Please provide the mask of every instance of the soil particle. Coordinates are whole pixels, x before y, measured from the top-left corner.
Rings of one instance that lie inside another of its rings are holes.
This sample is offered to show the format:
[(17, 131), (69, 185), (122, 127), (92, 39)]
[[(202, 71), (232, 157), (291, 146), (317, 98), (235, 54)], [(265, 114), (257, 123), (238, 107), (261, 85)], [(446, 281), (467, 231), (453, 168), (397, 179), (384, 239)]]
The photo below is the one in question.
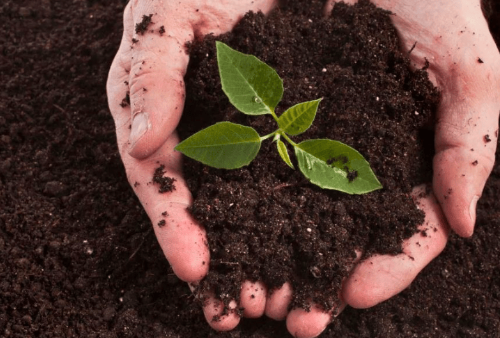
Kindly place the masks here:
[(348, 181), (351, 182), (355, 180), (358, 176), (358, 172), (355, 170), (347, 170), (348, 173), (347, 174)]
[(148, 30), (148, 26), (152, 23), (152, 18), (153, 14), (149, 14), (151, 15), (143, 15), (142, 20), (141, 22), (136, 24), (135, 28), (135, 32), (142, 35)]
[(122, 100), (120, 104), (121, 107), (124, 108), (130, 105), (130, 94), (131, 93), (127, 92), (125, 97)]
[(61, 182), (57, 181), (50, 181), (45, 184), (44, 193), (45, 194), (49, 196), (55, 197), (59, 197), (67, 193), (67, 186)]
[(161, 227), (165, 226), (166, 222), (165, 220), (160, 220), (158, 223), (158, 227), (160, 227), (161, 229)]
[(174, 181), (175, 183), (176, 179), (163, 175), (166, 173), (164, 169), (165, 167), (164, 165), (160, 165), (159, 167), (155, 169), (153, 176), (152, 182), (159, 185), (159, 193), (164, 193), (173, 191), (175, 188)]
[(12, 162), (11, 159), (7, 159), (1, 162), (0, 163), (0, 174), (7, 176), (10, 174), (10, 170), (12, 166)]
[(472, 163), (473, 166), (477, 166), (478, 164), (478, 160), (476, 160), (473, 162)]
[(489, 134), (486, 134), (484, 137), (484, 142), (487, 143), (491, 142), (491, 138), (490, 138)]
[(162, 26), (160, 26), (159, 31), (160, 36), (164, 36), (163, 35), (165, 32), (165, 28), (162, 24)]
[(345, 155), (341, 155), (336, 157), (331, 158), (325, 162), (330, 165), (331, 165), (335, 163), (336, 162), (341, 162), (343, 164), (347, 164), (349, 160), (348, 159)]
[(482, 63), (481, 64), (485, 62), (480, 58), (477, 59), (478, 63)]
[(451, 189), (453, 188), (449, 188), (446, 195), (443, 196), (445, 200), (451, 195), (453, 190)]
[(109, 322), (110, 321), (115, 317), (116, 313), (116, 311), (114, 307), (107, 307), (107, 308), (103, 310), (103, 318), (104, 320)]
[(23, 17), (27, 17), (31, 15), (31, 9), (26, 7), (20, 7), (19, 10), (19, 15)]

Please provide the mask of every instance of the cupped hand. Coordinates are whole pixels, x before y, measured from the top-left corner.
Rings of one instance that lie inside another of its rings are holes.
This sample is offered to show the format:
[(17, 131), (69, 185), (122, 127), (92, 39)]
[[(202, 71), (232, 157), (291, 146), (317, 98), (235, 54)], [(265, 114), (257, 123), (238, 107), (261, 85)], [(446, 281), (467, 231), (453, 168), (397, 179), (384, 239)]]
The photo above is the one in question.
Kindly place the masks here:
[[(392, 12), (392, 21), (398, 31), (402, 50), (407, 52), (415, 69), (427, 68), (430, 80), (437, 86), (441, 93), (441, 101), (438, 109), (435, 130), (435, 147), (433, 187), (434, 195), (420, 198), (418, 205), (426, 214), (425, 222), (420, 227), (421, 231), (403, 243), (403, 253), (397, 256), (379, 255), (373, 256), (356, 265), (343, 285), (341, 298), (346, 304), (356, 308), (369, 308), (395, 295), (405, 289), (425, 266), (443, 250), (446, 244), (450, 226), (459, 236), (472, 236), (476, 215), (476, 205), (489, 175), (493, 167), (498, 136), (498, 124), (500, 109), (500, 55), (482, 12), (480, 0), (459, 0), (455, 1), (439, 0), (370, 0), (377, 6)], [(300, 337), (309, 338), (321, 333), (330, 318), (317, 309), (308, 313), (298, 309), (289, 314), (287, 320), (289, 331)], [(336, 1), (329, 0), (325, 8), (325, 15), (329, 15)], [(414, 190), (414, 196), (421, 196), (421, 187)], [(358, 0), (343, 0), (350, 5), (355, 4)], [(307, 320), (301, 324), (296, 316)]]
[[(459, 0), (455, 1), (439, 0), (371, 0), (375, 5), (392, 12), (392, 20), (398, 32), (402, 50), (408, 52), (414, 68), (423, 68), (428, 63), (429, 78), (437, 86), (441, 93), (441, 100), (437, 114), (437, 120), (435, 128), (435, 147), (433, 189), (436, 196), (452, 229), (460, 236), (469, 237), (473, 233), (476, 216), (476, 205), (489, 175), (493, 167), (498, 135), (498, 124), (500, 108), (500, 55), (489, 29), (481, 8), (481, 0)], [(335, 0), (330, 0), (326, 8), (327, 13), (332, 10)], [(345, 2), (352, 4), (358, 0), (346, 0)]]
[[(459, 235), (467, 237), (473, 234), (476, 204), (493, 166), (498, 135), (498, 123), (500, 108), (500, 55), (491, 35), (481, 9), (480, 0), (471, 1), (465, 0), (454, 1), (372, 0), (374, 4), (393, 13), (392, 20), (398, 31), (402, 49), (408, 52), (414, 68), (427, 68), (430, 79), (440, 90), (442, 96), (438, 111), (435, 132), (435, 147), (433, 187), (434, 193), (423, 197), (424, 187), (415, 188), (414, 195), (426, 216), (424, 223), (420, 227), (421, 231), (403, 243), (403, 253), (397, 256), (375, 255), (355, 266), (350, 275), (344, 283), (341, 298), (347, 304), (356, 308), (369, 308), (395, 295), (405, 289), (423, 268), (443, 250), (446, 244), (450, 226)], [(310, 338), (320, 334), (331, 319), (319, 310), (308, 312), (298, 309), (292, 311), (287, 318), (288, 329), (298, 337)], [(335, 0), (330, 0), (325, 7), (325, 15), (329, 14), (335, 4)], [(306, 323), (302, 323), (295, 317), (307, 318)], [(357, 0), (347, 0), (346, 3), (355, 4)]]
[[(181, 154), (173, 150), (179, 140), (175, 131), (182, 114), (185, 96), (184, 77), (189, 60), (185, 45), (196, 37), (211, 34), (218, 35), (228, 31), (249, 11), (268, 13), (276, 4), (276, 0), (185, 0), (181, 1), (165, 0), (132, 0), (126, 7), (124, 15), (124, 31), (120, 47), (111, 67), (107, 83), (108, 103), (115, 122), (119, 150), (129, 181), (152, 222), (159, 244), (177, 276), (186, 282), (195, 283), (201, 280), (208, 271), (210, 258), (204, 230), (190, 215), (186, 208), (192, 203), (191, 195), (182, 176)], [(258, 317), (266, 313), (273, 318), (285, 318), (291, 291), (285, 287), (267, 299), (266, 287), (258, 283), (245, 282), (242, 286), (240, 307), (245, 307), (243, 315), (247, 317)], [(235, 327), (240, 319), (235, 311), (222, 316), (215, 322), (213, 318), (222, 314), (223, 308), (215, 298), (211, 297), (205, 304), (204, 311), (210, 325), (217, 330), (229, 330)], [(161, 164), (165, 175), (174, 179), (175, 190), (161, 194), (158, 186), (152, 183), (153, 174)]]

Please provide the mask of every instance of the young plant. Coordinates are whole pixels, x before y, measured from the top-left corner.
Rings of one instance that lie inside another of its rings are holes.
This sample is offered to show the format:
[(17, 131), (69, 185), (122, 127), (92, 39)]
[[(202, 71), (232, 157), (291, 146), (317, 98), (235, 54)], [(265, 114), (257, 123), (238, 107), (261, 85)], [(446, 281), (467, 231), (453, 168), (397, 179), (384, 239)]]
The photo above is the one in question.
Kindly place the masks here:
[(278, 117), (275, 113), (275, 108), (282, 98), (283, 90), (283, 83), (276, 71), (255, 57), (241, 53), (220, 42), (216, 42), (218, 66), (223, 90), (235, 108), (246, 115), (271, 115), (277, 123), (278, 127), (274, 132), (261, 137), (253, 128), (229, 122), (221, 122), (211, 126), (193, 135), (177, 145), (175, 149), (187, 156), (214, 168), (235, 169), (248, 165), (258, 154), (262, 141), (272, 137), (276, 143), (279, 155), (290, 168), (295, 169), (286, 146), (282, 139), (286, 140), (294, 149), (300, 171), (313, 183), (325, 189), (332, 189), (351, 194), (362, 194), (383, 188), (371, 169), (369, 164), (359, 152), (343, 143), (327, 139), (312, 139), (296, 144), (290, 137), (304, 133), (313, 123), (321, 99), (300, 103), (290, 108)]

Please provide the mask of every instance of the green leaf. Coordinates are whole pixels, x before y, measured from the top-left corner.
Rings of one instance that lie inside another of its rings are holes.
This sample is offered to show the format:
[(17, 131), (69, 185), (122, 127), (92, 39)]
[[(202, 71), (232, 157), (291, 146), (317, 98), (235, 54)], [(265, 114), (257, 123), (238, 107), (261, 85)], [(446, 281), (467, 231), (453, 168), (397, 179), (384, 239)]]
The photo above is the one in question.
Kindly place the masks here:
[(278, 139), (277, 142), (277, 146), (279, 154), (284, 161), (290, 168), (295, 169), (291, 161), (288, 152), (288, 148), (287, 150), (285, 143)]
[(256, 156), (260, 148), (261, 142), (259, 135), (253, 128), (240, 125), (228, 122), (220, 122), (196, 133), (177, 145), (174, 149), (193, 159), (212, 167), (224, 169), (234, 169), (242, 167), (249, 164)]
[(240, 111), (249, 115), (256, 115), (271, 114), (281, 99), (283, 94), (283, 83), (276, 71), (254, 56), (241, 53), (233, 49), (221, 42), (216, 42), (218, 64), (222, 88), (232, 104)]
[(293, 136), (298, 135), (306, 131), (311, 125), (315, 118), (319, 103), (320, 103), (321, 99), (305, 102), (296, 105), (292, 107), (287, 110), (279, 117), (278, 122), (279, 127), (283, 130), (288, 134)]
[[(326, 139), (320, 139), (316, 140), (308, 140), (298, 144), (295, 150), (300, 169), (305, 176), (313, 183), (325, 189), (337, 190), (351, 194), (364, 194), (382, 188), (382, 186), (371, 169), (369, 163), (365, 160), (361, 154), (354, 149), (340, 142)], [(357, 177), (353, 178), (356, 172)]]

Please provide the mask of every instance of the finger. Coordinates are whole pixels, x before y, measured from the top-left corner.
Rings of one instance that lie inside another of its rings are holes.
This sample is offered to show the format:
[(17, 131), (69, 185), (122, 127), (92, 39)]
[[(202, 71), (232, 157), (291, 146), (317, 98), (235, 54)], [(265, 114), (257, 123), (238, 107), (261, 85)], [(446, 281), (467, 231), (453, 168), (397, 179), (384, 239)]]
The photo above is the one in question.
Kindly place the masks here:
[(129, 154), (134, 157), (140, 159), (148, 157), (160, 147), (172, 133), (177, 126), (184, 106), (185, 90), (183, 77), (186, 71), (189, 59), (185, 46), (187, 42), (192, 40), (193, 34), (190, 22), (181, 19), (189, 17), (188, 13), (178, 13), (182, 8), (172, 6), (172, 2), (132, 2), (133, 36), (129, 43), (132, 50), (130, 76), (130, 97), (132, 125), (129, 140)]
[[(288, 330), (294, 337), (311, 338), (315, 337), (321, 334), (334, 317), (338, 316), (344, 309), (347, 303), (342, 298), (341, 294), (339, 293), (340, 304), (332, 309), (326, 312), (315, 305), (312, 305), (310, 311), (298, 308), (291, 310), (287, 317), (287, 326)], [(282, 287), (283, 291), (278, 300), (285, 299), (283, 303), (287, 303), (286, 308), (283, 308), (284, 304), (280, 304), (278, 308), (282, 311), (277, 314), (282, 314), (292, 300), (292, 290), (290, 285), (287, 283)], [(350, 270), (357, 264), (362, 256), (362, 252), (358, 250), (355, 251), (356, 257), (347, 268)]]
[(234, 300), (229, 303), (229, 308), (225, 308), (223, 302), (214, 298), (213, 296), (210, 296), (205, 303), (203, 309), (205, 317), (208, 323), (214, 330), (221, 331), (229, 331), (235, 328), (239, 323), (240, 317), (237, 313), (237, 305)]
[(277, 1), (246, 0), (236, 7), (233, 3), (204, 5), (200, 3), (201, 8), (185, 3), (172, 1), (154, 2), (132, 2), (133, 24), (135, 28), (130, 44), (133, 49), (130, 76), (130, 96), (132, 112), (132, 128), (129, 141), (130, 145), (129, 152), (133, 157), (141, 159), (151, 155), (161, 146), (177, 126), (184, 106), (185, 92), (184, 77), (189, 61), (185, 43), (192, 41), (195, 35), (202, 35), (210, 33), (219, 34), (229, 31), (246, 12), (251, 9), (269, 11)]
[(492, 37), (478, 1), (467, 2), (467, 19), (457, 44), (458, 48), (449, 57), (448, 77), (438, 73), (438, 84), (442, 89), (442, 98), (438, 112), (435, 139), (436, 154), (433, 165), (434, 169), (433, 188), (437, 198), (452, 229), (460, 236), (467, 237), (472, 235), (476, 217), (476, 204), (482, 193), (486, 181), (493, 167), (498, 135), (498, 122), (500, 106), (500, 73), (500, 55)]
[(124, 30), (119, 48), (110, 68), (107, 81), (106, 87), (108, 103), (109, 108), (114, 120), (117, 133), (122, 130), (128, 134), (128, 128), (130, 125), (130, 109), (129, 100), (126, 99), (129, 92), (129, 75), (131, 64), (130, 41), (132, 36), (129, 27), (133, 24), (130, 6), (130, 4), (125, 7), (123, 20)]
[[(438, 114), (438, 122), (436, 126), (435, 142), (436, 152), (433, 164), (434, 169), (433, 188), (437, 198), (450, 225), (457, 234), (464, 237), (468, 237), (472, 235), (476, 218), (476, 205), (494, 165), (498, 134), (498, 123), (500, 107), (500, 97), (499, 93), (500, 83), (499, 75), (495, 75), (500, 67), (500, 60), (494, 70), (489, 66), (482, 69), (478, 69), (473, 77), (468, 78), (461, 76), (461, 80), (469, 82), (466, 88), (452, 87), (443, 97)], [(483, 64), (475, 62), (474, 68), (483, 68)], [(475, 85), (480, 88), (470, 89)], [(477, 97), (474, 93), (481, 93)]]
[[(342, 298), (341, 294), (339, 293), (340, 304), (336, 307), (327, 312), (324, 311), (315, 305), (311, 306), (310, 312), (300, 308), (298, 308), (291, 310), (287, 317), (287, 326), (288, 330), (294, 337), (305, 338), (311, 338), (316, 337), (323, 332), (332, 319), (332, 316), (336, 317), (344, 310), (346, 303)], [(358, 263), (363, 253), (357, 250), (355, 251), (356, 257), (348, 268), (349, 270)], [(291, 287), (284, 290), (284, 296), (291, 300)]]
[(286, 324), (288, 330), (293, 337), (300, 338), (312, 338), (316, 337), (322, 333), (330, 322), (332, 317), (332, 313), (339, 314), (345, 306), (343, 303), (339, 308), (326, 312), (315, 305), (312, 305), (309, 311), (299, 308), (291, 310), (287, 317)]
[(249, 318), (257, 318), (261, 317), (264, 313), (266, 306), (266, 300), (267, 290), (264, 284), (260, 281), (256, 282), (245, 281), (242, 285), (242, 288), (240, 294), (240, 305), (243, 309), (243, 316)]
[(290, 283), (286, 282), (280, 289), (273, 290), (268, 297), (266, 303), (265, 312), (266, 316), (272, 319), (280, 321), (285, 319), (288, 313), (288, 308), (292, 300), (293, 295), (293, 291)]
[[(178, 141), (175, 132), (154, 155), (144, 160), (138, 160), (128, 155), (126, 146), (122, 151), (122, 158), (127, 174), (128, 180), (152, 222), (159, 244), (177, 276), (184, 281), (192, 282), (201, 280), (208, 272), (209, 252), (206, 242), (206, 235), (204, 230), (192, 217), (187, 209), (191, 202), (191, 195), (181, 174), (181, 155), (173, 150)], [(173, 180), (174, 189), (163, 193), (159, 193), (160, 185), (153, 183), (153, 174), (161, 165), (165, 166), (162, 171), (157, 174), (165, 180), (164, 188), (169, 186), (167, 176)], [(127, 137), (126, 133), (119, 133), (118, 142), (123, 142), (122, 138)]]
[(413, 195), (418, 199), (419, 208), (425, 213), (425, 221), (419, 228), (420, 232), (411, 237), (403, 243), (403, 253), (397, 256), (385, 255), (375, 255), (357, 265), (343, 286), (343, 299), (351, 306), (355, 308), (367, 308), (375, 305), (397, 294), (406, 288), (423, 268), (443, 250), (446, 244), (449, 232), (449, 228), (442, 213), (439, 205), (432, 194), (422, 197), (426, 188), (422, 186), (414, 189)]
[(196, 38), (197, 37), (202, 37), (209, 34), (220, 35), (231, 31), (244, 15), (250, 11), (257, 13), (259, 11), (267, 15), (278, 4), (278, 0), (240, 0), (236, 2), (232, 0), (220, 0), (215, 3), (206, 2), (205, 4), (201, 3), (192, 20)]
[[(485, 99), (484, 103), (470, 109), (477, 109), (468, 121), (472, 126), (458, 129), (449, 121), (451, 113), (438, 124), (436, 132), (436, 154), (434, 160), (434, 169), (433, 188), (447, 218), (450, 225), (457, 234), (464, 237), (472, 236), (476, 217), (476, 205), (493, 167), (497, 142), (498, 128), (498, 107), (493, 106), (497, 103)], [(485, 107), (490, 101), (491, 107)], [(455, 107), (445, 107), (450, 110)], [(460, 110), (465, 107), (456, 107)]]
[[(154, 216), (148, 213), (154, 225), (154, 230), (158, 241), (175, 274), (182, 280), (188, 282), (193, 282), (200, 281), (207, 274), (209, 266), (209, 251), (206, 242), (206, 232), (200, 227), (187, 210), (188, 205), (174, 202), (169, 202), (162, 208), (162, 203), (158, 203), (155, 209)], [(164, 225), (160, 226), (164, 220)]]
[[(175, 135), (170, 137), (170, 141), (163, 145), (156, 155), (144, 161), (139, 161), (128, 155), (131, 117), (129, 107), (124, 100), (128, 92), (131, 55), (130, 42), (132, 35), (133, 20), (130, 2), (124, 13), (124, 32), (119, 50), (114, 60), (108, 77), (107, 88), (109, 106), (115, 122), (119, 149), (127, 174), (128, 179), (153, 223), (155, 232), (160, 245), (175, 272), (180, 279), (191, 282), (200, 280), (208, 271), (209, 254), (203, 229), (199, 227), (186, 210), (191, 201), (191, 197), (181, 176), (181, 155), (174, 153), (173, 148), (178, 141)], [(175, 180), (175, 191), (160, 195), (158, 187), (151, 182), (155, 169), (164, 163), (166, 172)]]

